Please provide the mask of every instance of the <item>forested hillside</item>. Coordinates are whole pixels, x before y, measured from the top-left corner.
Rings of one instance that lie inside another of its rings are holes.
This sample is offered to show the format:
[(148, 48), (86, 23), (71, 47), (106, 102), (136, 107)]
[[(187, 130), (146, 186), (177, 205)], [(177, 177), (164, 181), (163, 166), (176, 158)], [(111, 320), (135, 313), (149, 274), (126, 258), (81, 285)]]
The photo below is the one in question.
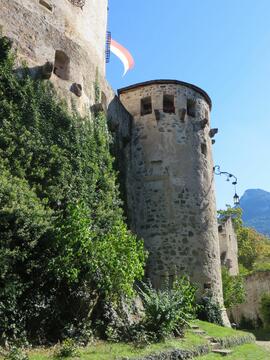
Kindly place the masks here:
[(245, 191), (244, 195), (240, 199), (241, 208), (243, 209), (243, 220), (246, 226), (252, 227), (261, 233), (270, 236), (270, 193), (266, 191), (259, 189), (250, 189)]

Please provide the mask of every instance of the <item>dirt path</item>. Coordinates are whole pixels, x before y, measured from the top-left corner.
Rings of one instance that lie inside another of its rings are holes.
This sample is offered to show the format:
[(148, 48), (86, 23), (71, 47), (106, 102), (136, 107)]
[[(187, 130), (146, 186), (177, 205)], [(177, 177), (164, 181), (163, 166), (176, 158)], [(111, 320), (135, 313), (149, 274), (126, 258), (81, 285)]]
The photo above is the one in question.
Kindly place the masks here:
[(263, 347), (267, 350), (270, 351), (270, 341), (256, 341), (256, 344)]

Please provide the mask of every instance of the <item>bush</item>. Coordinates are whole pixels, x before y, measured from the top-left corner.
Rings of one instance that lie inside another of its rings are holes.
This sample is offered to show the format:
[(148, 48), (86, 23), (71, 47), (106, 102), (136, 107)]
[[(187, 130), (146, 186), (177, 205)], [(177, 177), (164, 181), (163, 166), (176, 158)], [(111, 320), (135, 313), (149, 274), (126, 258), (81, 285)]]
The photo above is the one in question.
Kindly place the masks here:
[(222, 281), (223, 287), (224, 305), (227, 309), (235, 305), (243, 303), (245, 300), (246, 293), (245, 292), (244, 284), (244, 280), (242, 276), (241, 275), (233, 276), (230, 275), (228, 269), (224, 267), (222, 267)]
[(263, 319), (263, 324), (264, 322), (265, 327), (270, 326), (270, 294), (268, 293), (262, 296), (260, 303), (260, 311), (262, 315)]
[(59, 349), (57, 349), (54, 355), (54, 357), (58, 358), (75, 357), (79, 357), (79, 353), (78, 348), (74, 340), (72, 339), (65, 339), (61, 345)]
[(160, 341), (174, 335), (183, 335), (184, 328), (187, 326), (189, 321), (194, 318), (196, 312), (195, 299), (196, 288), (190, 284), (190, 282), (184, 277), (175, 281), (171, 289), (168, 285), (162, 290), (153, 289), (151, 285), (144, 284), (139, 291), (139, 294), (142, 298), (145, 310), (145, 316), (141, 323), (141, 327), (145, 333), (150, 335), (152, 341)]
[(12, 347), (8, 353), (5, 357), (4, 360), (29, 360), (29, 359), (28, 355), (24, 353), (21, 349), (16, 347)]
[(198, 305), (198, 309), (197, 316), (200, 320), (205, 321), (216, 324), (222, 326), (223, 326), (222, 314), (220, 305), (214, 299), (211, 294), (208, 294), (201, 299)]

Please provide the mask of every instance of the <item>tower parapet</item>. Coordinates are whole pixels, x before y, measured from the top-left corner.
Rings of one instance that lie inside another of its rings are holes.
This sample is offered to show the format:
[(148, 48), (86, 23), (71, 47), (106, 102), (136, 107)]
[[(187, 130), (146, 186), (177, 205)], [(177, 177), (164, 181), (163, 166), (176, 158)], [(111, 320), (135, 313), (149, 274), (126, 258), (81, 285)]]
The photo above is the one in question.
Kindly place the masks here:
[(174, 80), (156, 80), (130, 86), (119, 90), (120, 100), (133, 117), (129, 162), (127, 172), (127, 195), (128, 215), (133, 230), (144, 239), (149, 255), (147, 274), (155, 287), (161, 287), (166, 278), (172, 279), (176, 275), (187, 274), (193, 282), (198, 285), (201, 293), (210, 288), (217, 301), (222, 305), (223, 303), (218, 230), (216, 212), (212, 150), (212, 141), (210, 135), (210, 121), (211, 101), (208, 95), (201, 89), (193, 85)]

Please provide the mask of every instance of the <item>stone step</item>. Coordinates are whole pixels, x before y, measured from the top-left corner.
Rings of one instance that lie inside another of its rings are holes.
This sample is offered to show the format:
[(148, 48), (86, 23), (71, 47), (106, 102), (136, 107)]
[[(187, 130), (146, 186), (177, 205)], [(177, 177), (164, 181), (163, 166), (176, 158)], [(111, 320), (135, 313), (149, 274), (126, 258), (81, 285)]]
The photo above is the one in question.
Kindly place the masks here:
[(232, 350), (224, 349), (213, 349), (212, 352), (216, 354), (223, 355), (221, 356), (226, 356), (232, 353)]
[(210, 345), (213, 350), (221, 349), (220, 348), (220, 344), (216, 342), (210, 342)]
[(195, 330), (199, 330), (199, 326), (197, 325), (191, 325), (191, 329)]
[(205, 331), (198, 329), (194, 329), (191, 331), (195, 334), (201, 335), (205, 335), (207, 333)]

